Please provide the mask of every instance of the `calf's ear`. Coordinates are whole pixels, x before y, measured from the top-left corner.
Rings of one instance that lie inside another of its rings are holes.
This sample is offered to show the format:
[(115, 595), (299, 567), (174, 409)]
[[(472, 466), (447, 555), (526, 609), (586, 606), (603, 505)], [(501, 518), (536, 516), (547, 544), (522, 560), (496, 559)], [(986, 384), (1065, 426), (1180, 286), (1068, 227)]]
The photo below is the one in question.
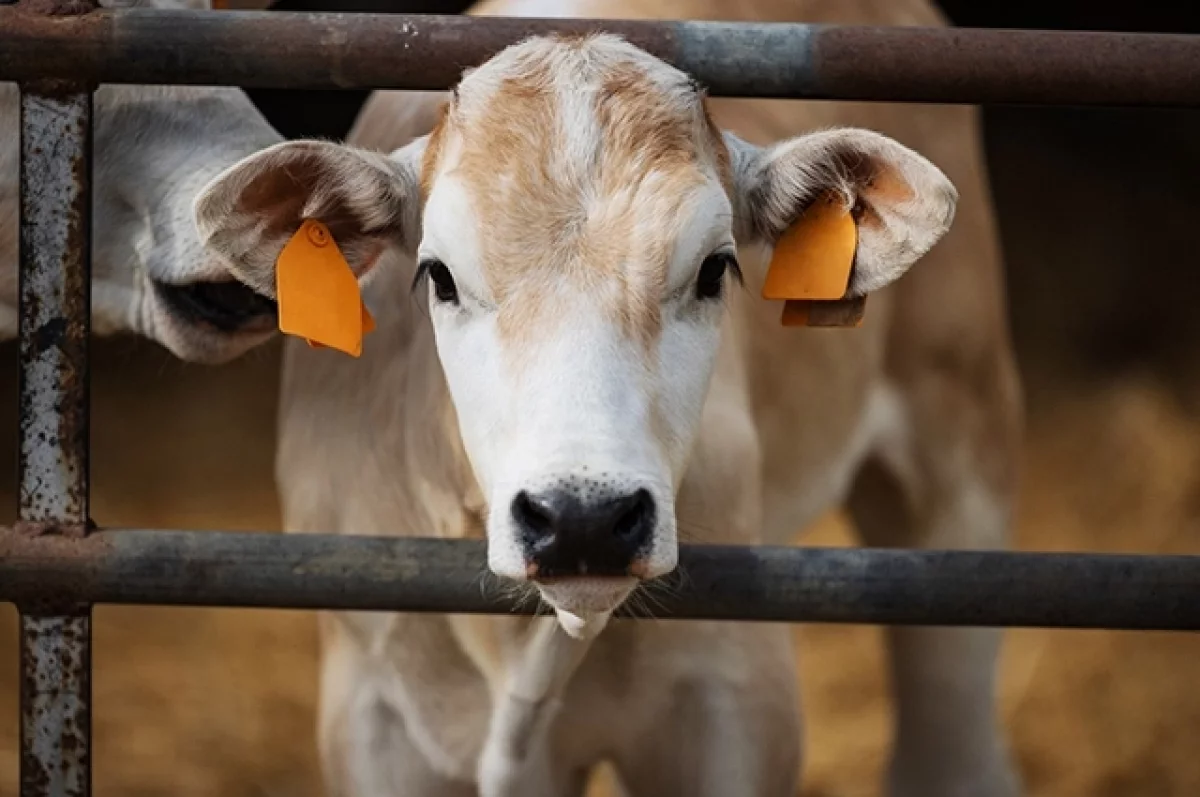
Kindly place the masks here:
[(194, 219), (202, 243), (221, 259), (234, 277), (262, 295), (276, 298), (275, 266), (281, 251), (307, 220), (323, 223), (357, 278), (363, 278), (390, 248), (412, 252), (420, 238), (420, 202), (418, 170), (424, 142), (423, 138), (389, 156), (339, 144), (319, 141), (297, 141), (281, 143), (241, 160), (213, 179), (198, 195), (194, 204)]
[(931, 162), (914, 151), (883, 135), (862, 129), (845, 128), (821, 131), (791, 139), (766, 148), (756, 147), (726, 132), (733, 170), (737, 228), (734, 233), (740, 242), (774, 244), (816, 202), (830, 200), (851, 214), (857, 227), (857, 239), (845, 299), (859, 298), (896, 280), (948, 231), (954, 216), (958, 193), (947, 177)]

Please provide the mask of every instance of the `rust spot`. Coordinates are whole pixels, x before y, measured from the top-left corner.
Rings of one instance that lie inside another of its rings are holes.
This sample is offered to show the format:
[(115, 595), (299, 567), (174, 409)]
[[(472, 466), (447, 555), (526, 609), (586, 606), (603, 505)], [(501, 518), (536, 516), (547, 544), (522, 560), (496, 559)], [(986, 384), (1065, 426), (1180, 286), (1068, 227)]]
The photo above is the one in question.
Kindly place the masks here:
[(32, 354), (36, 357), (50, 348), (61, 346), (65, 335), (67, 324), (64, 318), (54, 318), (38, 327), (33, 334)]
[[(57, 615), (81, 614), (87, 611), (86, 601), (112, 552), (112, 538), (102, 534), (84, 534), (82, 525), (22, 522), (15, 527), (0, 527), (0, 599), (14, 601), (24, 614)], [(88, 530), (94, 530), (93, 524), (87, 523)]]
[(74, 538), (81, 538), (97, 528), (90, 519), (83, 523), (48, 521), (18, 521), (12, 529), (16, 534), (26, 537), (38, 537), (46, 535), (56, 535)]
[(98, 9), (98, 3), (94, 0), (22, 0), (18, 8), (30, 13), (48, 16), (67, 16), (87, 14)]
[[(86, 85), (74, 80), (51, 78), (43, 78), (25, 82), (22, 85), (26, 92), (41, 96), (60, 99), (87, 89)], [(40, 148), (33, 148), (34, 154), (40, 155), (44, 151)]]

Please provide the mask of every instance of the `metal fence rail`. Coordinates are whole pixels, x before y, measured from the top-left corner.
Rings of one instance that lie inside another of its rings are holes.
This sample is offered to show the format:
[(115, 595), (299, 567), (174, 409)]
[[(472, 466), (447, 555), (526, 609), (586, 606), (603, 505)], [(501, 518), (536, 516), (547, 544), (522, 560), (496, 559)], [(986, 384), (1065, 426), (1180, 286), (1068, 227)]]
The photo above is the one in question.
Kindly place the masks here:
[(965, 103), (1194, 106), (1200, 103), (1196, 66), (1200, 61), (1200, 38), (1183, 35), (869, 27), (703, 22), (585, 21), (358, 14), (229, 12), (113, 11), (65, 19), (0, 8), (0, 80), (67, 79), (111, 83), (191, 83), (273, 88), (364, 88), (443, 89), (456, 82), (463, 67), (479, 63), (506, 45), (536, 32), (607, 30), (617, 32), (696, 77), (716, 95)]
[[(683, 546), (678, 571), (633, 600), (635, 617), (806, 622), (1200, 630), (1200, 556), (1161, 556), (771, 547)], [(0, 536), (0, 598), (25, 606), (98, 603), (136, 603), (472, 613), (533, 613), (539, 606), (529, 593), (517, 594), (487, 574), (485, 545), (480, 541), (152, 530), (107, 530), (80, 540), (42, 536), (7, 548)]]
[[(448, 88), (461, 70), (530, 33), (604, 29), (618, 32), (696, 76), (718, 95), (932, 102), (1200, 106), (1200, 36), (674, 22), (587, 22), (322, 14), (95, 11), (95, 0), (28, 0), (17, 7), (0, 5), (0, 79), (21, 82), (20, 357), (20, 523), (0, 531), (0, 600), (15, 601), (21, 610), (21, 796), (85, 797), (91, 789), (90, 605), (99, 602), (492, 613), (534, 610), (488, 580), (482, 542), (121, 530), (88, 534), (88, 363), (92, 117), (91, 88), (102, 82), (223, 84), (277, 88)], [(678, 574), (644, 596), (644, 611), (657, 617), (966, 625), (1018, 625), (1200, 630), (1200, 557), (716, 547), (684, 547)]]

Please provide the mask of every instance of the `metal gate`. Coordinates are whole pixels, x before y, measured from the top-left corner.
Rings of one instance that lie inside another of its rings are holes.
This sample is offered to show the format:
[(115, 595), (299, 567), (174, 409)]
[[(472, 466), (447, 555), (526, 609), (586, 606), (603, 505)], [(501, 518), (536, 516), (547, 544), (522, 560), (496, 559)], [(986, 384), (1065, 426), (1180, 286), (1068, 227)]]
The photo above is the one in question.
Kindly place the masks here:
[[(179, 83), (252, 87), (445, 89), (457, 81), (462, 66), (479, 63), (507, 44), (537, 32), (610, 30), (689, 72), (717, 95), (882, 101), (1200, 107), (1200, 36), (681, 22), (579, 21), (385, 15), (96, 10), (93, 0), (26, 0), (0, 10), (0, 80), (21, 83), (19, 524), (0, 531), (0, 600), (16, 602), (21, 618), (21, 797), (89, 795), (91, 780), (91, 606), (110, 603), (494, 613), (529, 611), (479, 587), (485, 566), (484, 543), (471, 541), (113, 529), (95, 531), (88, 520), (88, 468), (92, 89), (99, 83)], [(682, 546), (679, 570), (687, 574), (661, 602), (659, 617), (801, 622), (1199, 630), (1200, 626), (1200, 556)]]

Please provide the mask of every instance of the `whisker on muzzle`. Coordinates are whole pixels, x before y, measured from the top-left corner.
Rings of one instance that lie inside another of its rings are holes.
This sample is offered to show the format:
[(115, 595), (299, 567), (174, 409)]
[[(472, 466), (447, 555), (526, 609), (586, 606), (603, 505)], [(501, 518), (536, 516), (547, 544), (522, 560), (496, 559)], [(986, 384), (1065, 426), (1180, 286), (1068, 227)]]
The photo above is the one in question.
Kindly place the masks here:
[(658, 619), (658, 614), (666, 612), (666, 608), (659, 599), (656, 590), (652, 588), (653, 582), (643, 582), (630, 595), (625, 604), (625, 608), (628, 615), (631, 619), (648, 620)]
[(656, 619), (656, 616), (669, 614), (670, 603), (683, 589), (689, 581), (687, 574), (682, 569), (678, 568), (670, 573), (651, 580), (640, 582), (626, 603), (627, 609), (631, 616), (647, 619)]
[[(494, 598), (511, 603), (515, 613), (520, 613), (530, 606), (531, 602), (543, 602), (540, 593), (534, 584), (527, 582), (518, 582), (500, 577), (489, 571), (484, 570), (479, 574), (478, 581), (481, 597), (488, 599)], [(542, 611), (547, 607), (539, 605), (538, 612)]]

